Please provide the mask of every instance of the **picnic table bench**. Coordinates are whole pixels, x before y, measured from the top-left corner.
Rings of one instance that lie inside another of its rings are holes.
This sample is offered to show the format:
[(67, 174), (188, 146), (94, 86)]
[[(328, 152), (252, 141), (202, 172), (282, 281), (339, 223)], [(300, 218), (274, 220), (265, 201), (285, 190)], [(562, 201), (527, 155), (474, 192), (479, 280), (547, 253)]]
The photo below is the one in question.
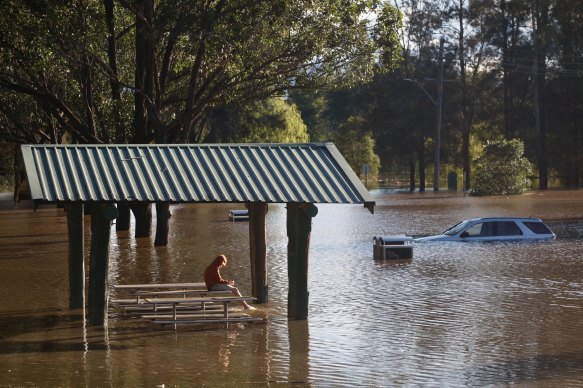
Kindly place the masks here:
[(208, 291), (204, 282), (197, 282), (193, 283), (173, 283), (151, 284), (126, 284), (114, 285), (115, 290), (123, 290), (130, 291), (129, 294), (136, 297), (133, 299), (112, 299), (111, 302), (115, 304), (123, 304), (140, 303), (140, 297), (146, 296), (169, 295), (181, 295), (185, 296), (188, 294), (209, 295), (207, 294), (218, 293), (216, 294), (224, 293), (224, 291)]
[(119, 289), (133, 289), (137, 290), (150, 289), (183, 289), (194, 288), (192, 289), (198, 288), (198, 289), (202, 288), (206, 289), (206, 286), (204, 282), (196, 282), (194, 283), (173, 283), (151, 284), (126, 284), (114, 285), (114, 288)]
[[(158, 324), (172, 324), (185, 323), (219, 323), (242, 322), (248, 322), (259, 321), (262, 319), (253, 317), (246, 314), (237, 314), (231, 317), (229, 315), (229, 304), (233, 302), (252, 301), (257, 299), (254, 297), (222, 296), (224, 297), (203, 297), (181, 298), (147, 298), (143, 300), (143, 304), (152, 304), (155, 312), (159, 306), (172, 306), (172, 314), (162, 319), (158, 317), (151, 321)], [(202, 311), (206, 311), (206, 303), (223, 303), (223, 315), (218, 317), (216, 313), (211, 316), (188, 316), (196, 314), (178, 314), (177, 307), (182, 304), (193, 304), (200, 303)]]
[(147, 297), (168, 296), (180, 296), (184, 298), (188, 295), (208, 296), (209, 295), (221, 295), (230, 294), (230, 291), (226, 290), (222, 291), (210, 291), (206, 289), (182, 289), (178, 290), (158, 291), (139, 290), (129, 293), (135, 298), (129, 299), (112, 299), (111, 303), (118, 304), (140, 304), (141, 298)]
[[(124, 308), (126, 312), (129, 312), (137, 315), (162, 313), (170, 311), (173, 309), (172, 305), (157, 305), (155, 311), (153, 305), (141, 303), (139, 304), (131, 303), (133, 304), (123, 304), (117, 305)], [(213, 304), (205, 304), (205, 310), (202, 310), (201, 303), (195, 303), (193, 304), (180, 304), (176, 306), (177, 313), (184, 313), (202, 311), (208, 311), (215, 310), (219, 309), (222, 314), (223, 305)]]

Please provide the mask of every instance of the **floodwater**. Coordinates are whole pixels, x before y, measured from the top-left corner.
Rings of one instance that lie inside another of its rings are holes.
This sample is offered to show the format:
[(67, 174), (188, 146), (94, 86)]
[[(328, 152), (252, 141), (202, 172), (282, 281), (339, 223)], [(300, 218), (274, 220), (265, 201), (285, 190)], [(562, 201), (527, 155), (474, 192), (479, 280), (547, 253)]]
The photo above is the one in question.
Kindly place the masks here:
[[(285, 206), (270, 204), (267, 219), (267, 259), (270, 302), (252, 313), (267, 318), (267, 323), (250, 325), (186, 326), (160, 329), (111, 308), (107, 330), (84, 323), (82, 310), (68, 311), (66, 219), (62, 211), (52, 208), (14, 210), (0, 209), (0, 386), (78, 387), (301, 386), (437, 386), (441, 387), (494, 386), (540, 387), (583, 386), (583, 191), (534, 192), (519, 196), (474, 198), (458, 193), (401, 193), (379, 190), (371, 192), (377, 203), (374, 216), (361, 206), (318, 205), (319, 213), (313, 221), (309, 268), (310, 307), (308, 321), (287, 320), (287, 283)], [(180, 205), (172, 208), (170, 245), (154, 248), (152, 238), (134, 239), (131, 234), (112, 232), (110, 284), (201, 281), (203, 269), (215, 254), (224, 253), (231, 259), (223, 275), (234, 278), (244, 294), (250, 294), (247, 222), (229, 223), (227, 217), (232, 205)], [(538, 216), (546, 220), (558, 236), (556, 241), (531, 243), (432, 243), (415, 245), (412, 261), (374, 261), (371, 238), (378, 235), (403, 234), (417, 236), (437, 233), (465, 218), (490, 215)], [(124, 297), (111, 288), (110, 297)]]

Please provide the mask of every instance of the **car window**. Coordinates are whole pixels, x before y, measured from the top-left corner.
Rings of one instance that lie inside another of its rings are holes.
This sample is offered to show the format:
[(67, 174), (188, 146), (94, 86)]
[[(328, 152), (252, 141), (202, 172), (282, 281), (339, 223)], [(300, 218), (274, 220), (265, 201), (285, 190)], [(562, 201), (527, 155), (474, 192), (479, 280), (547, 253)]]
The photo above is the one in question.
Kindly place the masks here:
[(518, 226), (514, 221), (499, 221), (501, 222), (496, 222), (496, 235), (499, 236), (512, 236), (521, 235), (523, 234), (519, 227)]
[(443, 234), (452, 236), (460, 232), (464, 228), (467, 223), (467, 221), (463, 221), (459, 223), (450, 228), (444, 232), (443, 233)]
[(484, 222), (482, 223), (478, 223), (473, 225), (466, 230), (467, 237), (488, 237), (494, 235), (494, 222)]
[(540, 222), (532, 221), (533, 222), (529, 221), (528, 222), (524, 222), (524, 226), (525, 225), (532, 231), (536, 234), (553, 234), (550, 230), (544, 223)]

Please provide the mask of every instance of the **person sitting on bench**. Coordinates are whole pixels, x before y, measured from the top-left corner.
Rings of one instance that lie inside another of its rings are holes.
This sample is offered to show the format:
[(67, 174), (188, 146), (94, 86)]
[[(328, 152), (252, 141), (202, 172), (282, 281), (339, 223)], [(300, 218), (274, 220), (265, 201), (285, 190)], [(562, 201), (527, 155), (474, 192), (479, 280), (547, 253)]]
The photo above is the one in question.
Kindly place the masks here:
[[(230, 291), (235, 296), (241, 297), (242, 296), (239, 290), (234, 285), (234, 280), (227, 280), (223, 279), (219, 270), (227, 265), (227, 259), (225, 255), (218, 255), (204, 271), (204, 279), (206, 286), (209, 291)], [(246, 309), (254, 309), (246, 301), (242, 301), (243, 307)]]

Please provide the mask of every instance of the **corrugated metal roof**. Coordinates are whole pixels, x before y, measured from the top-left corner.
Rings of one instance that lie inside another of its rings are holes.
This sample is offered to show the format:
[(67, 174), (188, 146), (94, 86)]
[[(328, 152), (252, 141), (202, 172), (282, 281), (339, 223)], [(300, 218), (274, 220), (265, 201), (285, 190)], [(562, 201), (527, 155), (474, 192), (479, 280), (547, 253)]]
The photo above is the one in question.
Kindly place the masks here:
[(365, 188), (335, 146), (331, 143), (313, 143), (309, 144), (211, 144), (189, 145), (21, 145), (22, 152), (32, 197), (35, 201), (58, 202), (80, 201), (85, 202), (151, 202), (164, 201), (174, 203), (212, 202), (232, 202), (236, 203), (253, 202), (278, 203), (298, 202), (321, 203), (363, 204), (372, 211), (374, 204)]

